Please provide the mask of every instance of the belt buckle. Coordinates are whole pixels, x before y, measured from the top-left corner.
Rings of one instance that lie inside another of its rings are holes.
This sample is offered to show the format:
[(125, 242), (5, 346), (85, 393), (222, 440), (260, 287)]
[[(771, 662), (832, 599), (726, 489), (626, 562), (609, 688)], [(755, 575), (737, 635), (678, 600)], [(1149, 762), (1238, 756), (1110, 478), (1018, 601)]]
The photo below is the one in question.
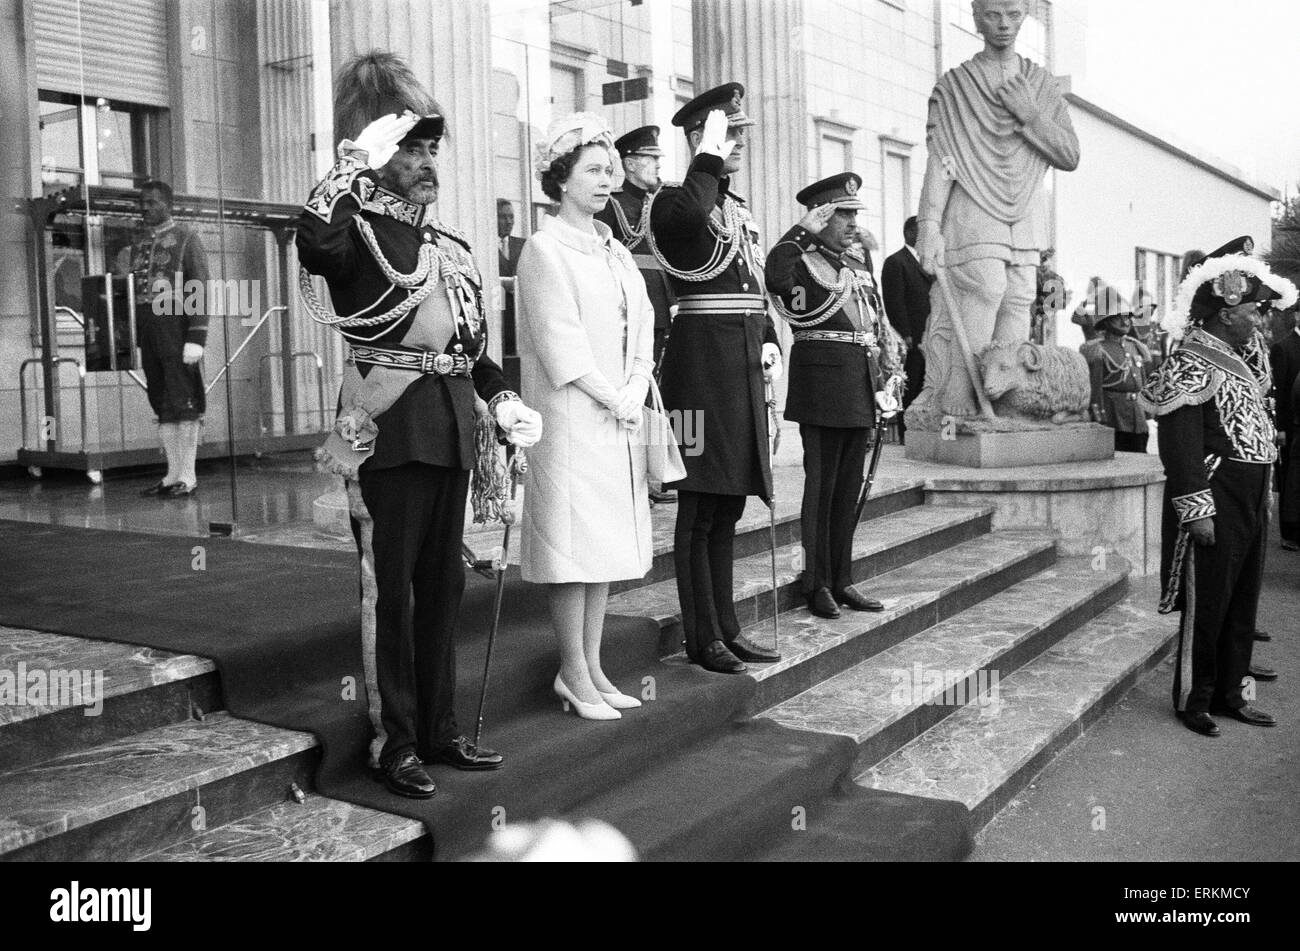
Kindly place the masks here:
[(444, 353), (436, 354), (428, 353), (429, 362), (432, 372), (442, 375), (446, 375), (450, 373), (454, 366), (454, 359), (449, 355)]

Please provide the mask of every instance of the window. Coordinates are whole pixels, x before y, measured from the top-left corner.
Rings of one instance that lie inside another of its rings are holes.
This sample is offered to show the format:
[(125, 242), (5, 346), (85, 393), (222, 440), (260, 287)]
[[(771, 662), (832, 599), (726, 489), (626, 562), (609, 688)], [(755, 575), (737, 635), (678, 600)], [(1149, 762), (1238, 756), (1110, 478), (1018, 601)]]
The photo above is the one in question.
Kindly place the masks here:
[(38, 111), (42, 188), (45, 194), (85, 184), (129, 187), (157, 172), (158, 109), (100, 98), (91, 100), (67, 94), (43, 92), (39, 94)]
[(552, 117), (560, 117), (585, 110), (584, 73), (579, 69), (552, 63), (551, 72), (552, 96)]
[(910, 144), (896, 140), (882, 137), (882, 166), (881, 233), (882, 251), (900, 246), (903, 240), (903, 223), (914, 214), (911, 191)]
[(1181, 255), (1140, 248), (1135, 249), (1135, 285), (1133, 289), (1133, 302), (1136, 307), (1140, 298), (1157, 307), (1153, 319), (1159, 321), (1172, 310), (1180, 278)]

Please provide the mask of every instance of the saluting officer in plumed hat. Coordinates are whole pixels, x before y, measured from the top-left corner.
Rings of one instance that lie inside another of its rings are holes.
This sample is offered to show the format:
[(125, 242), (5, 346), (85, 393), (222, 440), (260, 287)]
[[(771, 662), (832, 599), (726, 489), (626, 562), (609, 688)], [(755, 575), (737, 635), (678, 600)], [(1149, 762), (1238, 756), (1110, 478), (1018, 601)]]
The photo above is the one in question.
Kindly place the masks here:
[(1182, 341), (1143, 389), (1142, 398), (1158, 419), (1158, 441), (1167, 479), (1162, 551), (1163, 613), (1182, 610), (1173, 689), (1174, 708), (1188, 729), (1212, 737), (1221, 733), (1211, 714), (1222, 714), (1252, 725), (1274, 726), (1274, 718), (1253, 706), (1254, 679), (1276, 674), (1251, 665), (1267, 532), (1272, 466), (1276, 458), (1274, 422), (1265, 402), (1273, 380), (1260, 322), (1274, 303), (1287, 308), (1298, 300), (1295, 286), (1253, 255), (1253, 240), (1243, 236), (1211, 253), (1187, 273), (1165, 329)]
[(856, 504), (863, 484), (864, 466), (873, 428), (880, 424), (878, 410), (897, 413), (903, 385), (903, 345), (885, 315), (870, 268), (851, 248), (858, 235), (857, 212), (867, 209), (858, 196), (863, 180), (848, 171), (816, 182), (796, 195), (808, 212), (769, 253), (766, 264), (767, 286), (777, 310), (794, 330), (785, 418), (799, 423), (804, 450), (804, 487), (801, 522), (805, 561), (800, 587), (810, 610), (819, 617), (838, 618), (841, 606), (860, 611), (881, 611), (883, 605), (852, 587), (852, 550)]
[[(481, 279), (463, 234), (435, 218), (433, 203), (438, 194), (437, 155), (446, 127), (441, 110), (402, 60), (390, 53), (374, 52), (354, 59), (342, 68), (335, 85), (335, 130), (341, 137), (337, 163), (311, 193), (298, 222), (297, 246), (304, 273), (300, 287), (311, 317), (339, 330), (349, 345), (336, 425), (320, 453), (323, 464), (346, 478), (352, 521), (362, 560), (362, 637), (371, 719), (376, 735), (370, 751), (392, 793), (426, 799), (436, 791), (425, 764), (443, 763), (463, 770), (500, 767), (501, 754), (477, 746), (458, 731), (454, 711), (454, 636), (464, 580), (462, 537), (470, 470), (476, 465), (476, 397), (487, 402), (490, 422), (516, 446), (533, 445), (541, 435), (541, 419), (507, 389), (499, 366), (487, 355)], [(307, 274), (323, 275), (329, 289), (329, 303), (317, 299)]]
[(742, 637), (735, 611), (732, 578), (734, 531), (750, 494), (770, 501), (772, 492), (765, 384), (780, 376), (781, 359), (776, 332), (766, 307), (761, 245), (756, 226), (742, 199), (731, 191), (732, 178), (740, 169), (752, 122), (743, 110), (744, 87), (730, 82), (697, 96), (673, 117), (673, 125), (682, 130), (695, 154), (682, 184), (664, 186), (651, 197), (646, 241), (678, 298), (678, 311), (663, 357), (661, 376), (664, 405), (680, 423), (687, 477), (675, 486), (679, 496), (674, 555), (688, 657), (711, 672), (743, 673), (744, 661), (767, 662), (778, 658), (777, 652)]
[(1147, 412), (1139, 402), (1139, 393), (1154, 365), (1154, 359), (1146, 346), (1131, 335), (1138, 312), (1117, 290), (1105, 282), (1097, 279), (1088, 290), (1093, 296), (1093, 323), (1102, 335), (1086, 342), (1079, 348), (1089, 366), (1091, 382), (1091, 404), (1099, 422), (1113, 429), (1116, 451), (1146, 453), (1148, 437)]

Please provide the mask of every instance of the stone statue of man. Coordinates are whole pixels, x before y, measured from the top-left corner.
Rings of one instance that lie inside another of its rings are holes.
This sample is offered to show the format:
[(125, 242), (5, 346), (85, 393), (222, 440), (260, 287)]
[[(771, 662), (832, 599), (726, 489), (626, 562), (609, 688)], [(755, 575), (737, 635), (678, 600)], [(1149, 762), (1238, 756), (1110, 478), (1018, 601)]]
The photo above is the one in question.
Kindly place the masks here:
[(1043, 183), (1049, 166), (1072, 172), (1079, 164), (1079, 144), (1057, 81), (1049, 72), (1015, 53), (1015, 41), (1028, 13), (1028, 0), (973, 0), (975, 25), (985, 41), (984, 50), (941, 77), (930, 98), (927, 133), (928, 161), (919, 210), (918, 254), (922, 267), (945, 283), (960, 313), (952, 315), (940, 281), (932, 289), (932, 314), (925, 345), (927, 368), (924, 390), (909, 412), (907, 426), (934, 432), (943, 416), (969, 418), (978, 415), (978, 402), (953, 320), (962, 320), (973, 359), (992, 343), (1028, 341), (1040, 251), (1051, 244)]

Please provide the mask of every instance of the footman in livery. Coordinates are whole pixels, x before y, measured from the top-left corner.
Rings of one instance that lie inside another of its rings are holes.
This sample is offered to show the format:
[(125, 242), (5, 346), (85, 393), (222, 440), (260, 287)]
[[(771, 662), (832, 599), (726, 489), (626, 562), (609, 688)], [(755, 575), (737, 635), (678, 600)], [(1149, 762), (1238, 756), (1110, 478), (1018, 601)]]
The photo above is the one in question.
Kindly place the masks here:
[[(531, 446), (540, 436), (541, 420), (507, 389), (499, 366), (487, 355), (481, 279), (464, 236), (432, 215), (438, 187), (436, 157), (445, 126), (441, 111), (398, 57), (372, 52), (345, 65), (335, 87), (335, 129), (342, 137), (337, 164), (314, 189), (299, 220), (297, 247), (303, 270), (300, 291), (312, 317), (339, 330), (350, 345), (336, 424), (320, 454), (325, 465), (346, 478), (354, 534), (361, 554), (363, 646), (371, 719), (377, 736), (370, 750), (391, 792), (424, 799), (437, 791), (424, 765), (442, 762), (464, 770), (500, 767), (503, 758), (462, 736), (454, 718), (454, 638), (464, 581), (462, 535), (470, 472), (476, 463), (476, 405), (484, 402), (500, 433), (517, 446)], [(311, 273), (325, 277), (333, 307), (326, 306), (313, 292)], [(490, 452), (494, 433), (484, 426), (477, 444)]]
[(1253, 725), (1274, 726), (1274, 718), (1251, 705), (1247, 689), (1267, 533), (1271, 471), (1276, 455), (1274, 422), (1265, 401), (1272, 384), (1267, 349), (1258, 326), (1274, 301), (1286, 308), (1297, 301), (1296, 287), (1251, 255), (1253, 242), (1244, 236), (1212, 253), (1185, 277), (1167, 329), (1184, 339), (1143, 389), (1143, 401), (1157, 416), (1160, 455), (1167, 475), (1162, 558), (1162, 613), (1182, 611), (1173, 690), (1176, 711), (1189, 730), (1215, 737), (1220, 731), (1211, 714), (1223, 714)]
[(796, 198), (809, 212), (771, 251), (766, 262), (767, 285), (776, 309), (794, 330), (785, 418), (799, 423), (804, 449), (805, 477), (801, 529), (805, 559), (800, 588), (812, 613), (822, 618), (839, 618), (841, 606), (860, 611), (881, 611), (883, 605), (852, 588), (852, 553), (856, 505), (863, 483), (865, 462), (872, 432), (899, 411), (905, 377), (903, 344), (886, 317), (867, 263), (850, 249), (857, 232), (857, 212), (866, 208), (857, 197), (862, 181), (856, 174), (843, 172), (801, 190)]
[(735, 527), (751, 494), (770, 502), (772, 493), (767, 407), (764, 386), (778, 378), (782, 363), (775, 328), (767, 312), (762, 258), (757, 229), (742, 200), (730, 191), (731, 176), (738, 172), (752, 122), (742, 110), (743, 86), (732, 83), (708, 91), (684, 106), (671, 121), (685, 133), (695, 155), (682, 185), (661, 187), (650, 202), (648, 242), (678, 298), (678, 313), (662, 360), (661, 387), (665, 407), (681, 425), (679, 436), (692, 430), (693, 444), (683, 447), (687, 478), (668, 487), (678, 489), (679, 505), (674, 542), (675, 568), (688, 656), (707, 670), (724, 673), (744, 673), (744, 661), (767, 662), (779, 659), (777, 653), (742, 636), (733, 603), (733, 554)]

